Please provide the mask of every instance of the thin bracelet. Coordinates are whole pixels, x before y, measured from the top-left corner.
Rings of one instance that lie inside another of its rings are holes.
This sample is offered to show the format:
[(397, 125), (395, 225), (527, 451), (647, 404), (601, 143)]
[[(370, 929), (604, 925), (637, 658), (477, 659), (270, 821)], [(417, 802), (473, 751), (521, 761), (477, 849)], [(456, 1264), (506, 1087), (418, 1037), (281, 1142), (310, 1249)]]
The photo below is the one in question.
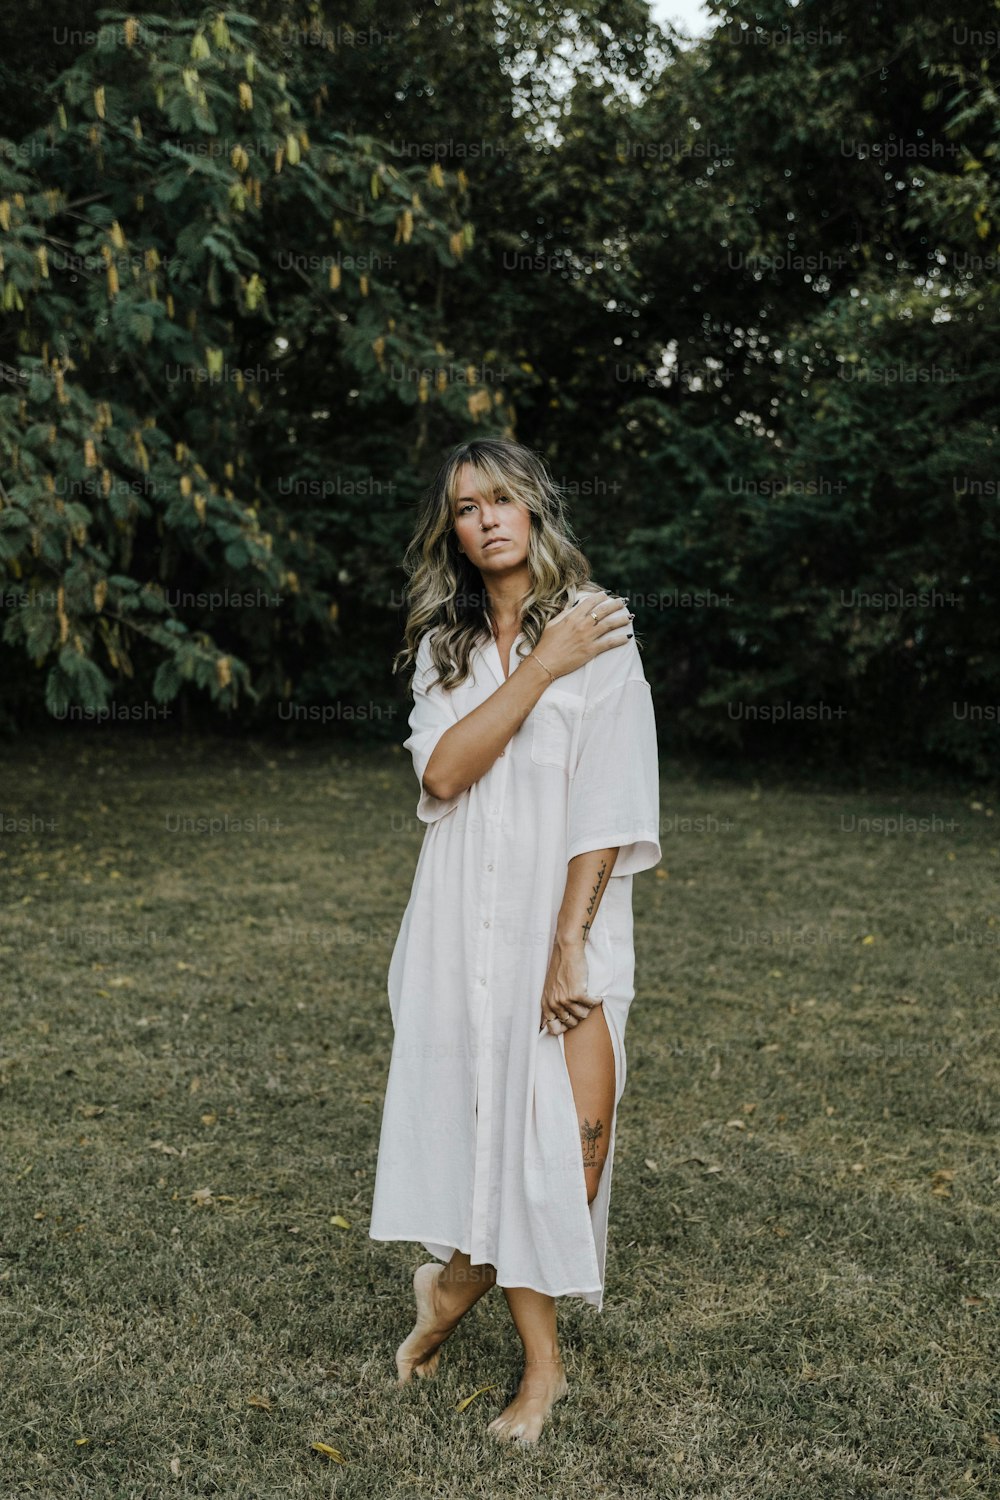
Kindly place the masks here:
[(529, 653), (529, 658), (534, 660), (545, 669), (553, 683), (556, 679), (549, 669), (534, 652)]

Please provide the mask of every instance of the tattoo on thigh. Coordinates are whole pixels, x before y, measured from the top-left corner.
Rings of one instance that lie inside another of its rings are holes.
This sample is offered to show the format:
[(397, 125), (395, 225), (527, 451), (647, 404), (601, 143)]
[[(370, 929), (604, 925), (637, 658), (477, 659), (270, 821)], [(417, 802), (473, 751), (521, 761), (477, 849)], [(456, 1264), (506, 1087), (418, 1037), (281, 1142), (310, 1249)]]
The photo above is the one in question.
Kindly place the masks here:
[(583, 1159), (585, 1167), (596, 1165), (597, 1159), (596, 1153), (598, 1140), (603, 1134), (603, 1123), (599, 1119), (592, 1125), (586, 1118), (581, 1129), (581, 1138), (583, 1146)]

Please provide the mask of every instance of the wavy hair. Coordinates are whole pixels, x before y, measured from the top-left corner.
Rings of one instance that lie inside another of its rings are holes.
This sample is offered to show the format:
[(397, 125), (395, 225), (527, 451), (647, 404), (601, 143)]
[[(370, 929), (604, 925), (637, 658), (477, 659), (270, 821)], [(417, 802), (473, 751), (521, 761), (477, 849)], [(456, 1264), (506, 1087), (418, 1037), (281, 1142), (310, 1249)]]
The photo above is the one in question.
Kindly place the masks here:
[(453, 688), (470, 674), (472, 647), (493, 635), (494, 622), (488, 593), (479, 570), (458, 548), (452, 506), (458, 495), (457, 474), (464, 463), (471, 465), (484, 495), (504, 494), (526, 506), (531, 518), (526, 562), (532, 584), (522, 600), (520, 626), (526, 637), (517, 654), (522, 658), (535, 647), (548, 621), (562, 610), (574, 589), (590, 581), (590, 563), (578, 546), (567, 517), (563, 495), (540, 456), (511, 438), (483, 437), (464, 442), (450, 451), (420, 501), (414, 532), (401, 562), (408, 579), (403, 591), (406, 605), (405, 644), (394, 659), (392, 673), (415, 664), (418, 645), (424, 633), (438, 626), (430, 651), (442, 688)]

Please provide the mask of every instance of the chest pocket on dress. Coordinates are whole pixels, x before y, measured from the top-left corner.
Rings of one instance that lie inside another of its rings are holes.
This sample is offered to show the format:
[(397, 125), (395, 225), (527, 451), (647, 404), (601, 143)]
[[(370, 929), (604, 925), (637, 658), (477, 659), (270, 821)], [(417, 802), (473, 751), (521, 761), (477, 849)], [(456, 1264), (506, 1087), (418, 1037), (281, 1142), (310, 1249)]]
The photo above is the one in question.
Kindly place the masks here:
[(574, 694), (549, 686), (531, 712), (531, 757), (536, 764), (558, 766), (570, 774), (576, 757), (577, 747), (586, 699), (581, 695)]

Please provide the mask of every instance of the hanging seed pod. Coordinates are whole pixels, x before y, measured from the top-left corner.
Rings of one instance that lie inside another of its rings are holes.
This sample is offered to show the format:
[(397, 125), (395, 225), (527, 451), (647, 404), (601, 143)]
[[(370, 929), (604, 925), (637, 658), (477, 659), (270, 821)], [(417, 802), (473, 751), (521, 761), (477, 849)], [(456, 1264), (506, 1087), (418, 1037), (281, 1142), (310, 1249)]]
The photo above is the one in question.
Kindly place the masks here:
[(332, 264), (329, 270), (329, 288), (332, 290), (338, 290), (341, 284), (341, 269), (339, 265)]

